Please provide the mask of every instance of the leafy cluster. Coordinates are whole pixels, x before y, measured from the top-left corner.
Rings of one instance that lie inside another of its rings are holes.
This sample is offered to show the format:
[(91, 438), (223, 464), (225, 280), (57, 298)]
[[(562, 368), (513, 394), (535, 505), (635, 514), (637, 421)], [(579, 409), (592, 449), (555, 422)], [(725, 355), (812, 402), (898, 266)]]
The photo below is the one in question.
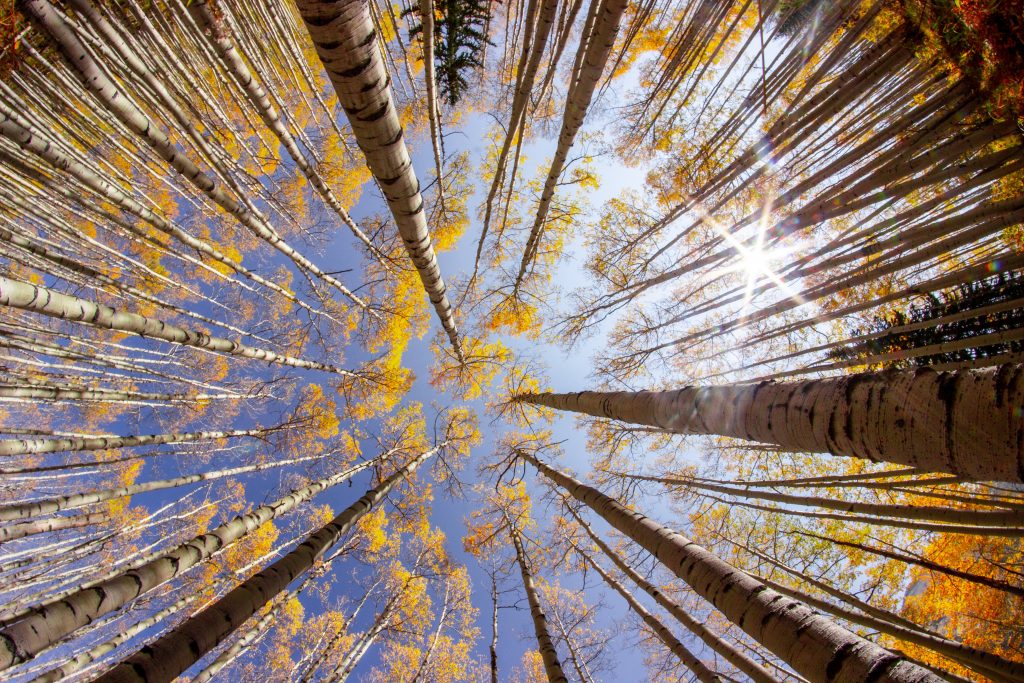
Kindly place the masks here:
[(939, 47), (955, 67), (989, 95), (989, 105), (994, 116), (1000, 118), (1008, 114), (1017, 117), (1024, 116), (1024, 0), (905, 0), (904, 5), (908, 16), (924, 34), (927, 45)]

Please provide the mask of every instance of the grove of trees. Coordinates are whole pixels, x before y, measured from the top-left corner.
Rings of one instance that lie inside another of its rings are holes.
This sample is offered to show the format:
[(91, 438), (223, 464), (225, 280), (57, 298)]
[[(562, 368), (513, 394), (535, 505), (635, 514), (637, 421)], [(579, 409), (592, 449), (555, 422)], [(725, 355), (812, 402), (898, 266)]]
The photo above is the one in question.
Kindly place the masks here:
[(1024, 0), (69, 0), (0, 0), (0, 681), (385, 683), (672, 681), (783, 683), (914, 683), (1024, 680)]

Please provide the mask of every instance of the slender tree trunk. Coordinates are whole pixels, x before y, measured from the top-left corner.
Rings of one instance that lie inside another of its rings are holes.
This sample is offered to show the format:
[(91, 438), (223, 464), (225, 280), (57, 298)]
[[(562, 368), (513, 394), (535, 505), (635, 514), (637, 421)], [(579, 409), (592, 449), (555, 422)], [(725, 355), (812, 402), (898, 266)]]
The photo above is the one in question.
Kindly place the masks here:
[(213, 604), (97, 679), (97, 683), (169, 683), (222, 641), (264, 605), (308, 569), (399, 483), (415, 470), (417, 466), (436, 453), (434, 449), (420, 454), (379, 484), (367, 491), (365, 495), (286, 555), (246, 581)]
[[(382, 573), (364, 594), (360, 601), (350, 615), (346, 617), (343, 623), (337, 630), (328, 642), (323, 651), (324, 656), (328, 653), (334, 652), (341, 640), (345, 635), (349, 627), (354, 621), (377, 587), (383, 582), (386, 577)], [(299, 679), (299, 683), (309, 683), (315, 675), (319, 662), (313, 662), (302, 674)], [(301, 661), (299, 666), (295, 671), (299, 671), (301, 668)]]
[(457, 327), (427, 226), (423, 200), (390, 89), (390, 80), (382, 60), (368, 0), (296, 0), (296, 4), (348, 118), (357, 141), (365, 156), (368, 167), (382, 189), (404, 244), (455, 352), (461, 362), (463, 358)]
[(592, 35), (586, 36), (586, 43), (581, 42), (581, 49), (585, 50), (579, 72), (579, 78), (570, 85), (558, 142), (540, 198), (516, 280), (518, 286), (535, 260), (551, 203), (570, 151), (590, 105), (594, 90), (600, 80), (614, 44), (622, 17), (628, 3), (624, 0), (591, 0), (601, 5)]
[(429, 667), (444, 627), (449, 611), (449, 605), (451, 590), (451, 582), (450, 576), (446, 578), (441, 612), (438, 618), (437, 626), (433, 634), (429, 645), (421, 660), (416, 672), (411, 679), (411, 683), (415, 683), (420, 680), (423, 675), (429, 672)]
[(104, 450), (128, 447), (212, 440), (250, 436), (259, 436), (267, 434), (274, 430), (256, 429), (246, 430), (195, 432), (134, 436), (75, 437), (30, 439), (9, 439), (0, 441), (0, 455), (40, 454), (67, 451)]
[(540, 473), (601, 516), (612, 526), (647, 550), (735, 624), (813, 683), (940, 683), (940, 679), (930, 672), (844, 629), (830, 620), (818, 615), (799, 602), (788, 599), (679, 534), (628, 508), (613, 499), (542, 462), (530, 453), (517, 451), (518, 455), (535, 466)]
[(997, 579), (960, 570), (913, 555), (842, 540), (820, 536), (804, 532), (796, 532), (801, 534), (834, 544), (876, 555), (887, 559), (918, 566), (933, 572), (956, 578), (1024, 598), (1024, 586), (1019, 586)]
[(489, 663), (491, 683), (499, 683), (498, 674), (498, 660), (497, 656), (498, 636), (498, 598), (496, 578), (491, 574), (491, 589), (492, 617), (491, 621), (492, 633), (489, 648)]
[(687, 613), (683, 607), (669, 597), (656, 586), (645, 579), (624, 561), (620, 555), (604, 542), (576, 511), (570, 508), (575, 519), (601, 551), (630, 579), (689, 630), (701, 639), (704, 643), (756, 683), (778, 683), (776, 679), (763, 667), (710, 630)]
[(201, 27), (207, 30), (210, 38), (228, 71), (244, 91), (268, 128), (274, 132), (300, 170), (324, 201), (339, 217), (379, 263), (387, 269), (388, 265), (377, 248), (352, 219), (311, 163), (300, 150), (260, 83), (250, 71), (224, 28), (219, 27), (207, 1), (189, 3), (189, 9)]
[[(318, 317), (326, 314), (312, 307), (281, 286), (253, 272), (204, 241), (195, 238), (131, 197), (114, 184), (108, 181), (85, 165), (61, 150), (57, 144), (43, 136), (0, 100), (0, 134), (21, 147), (29, 150), (57, 169), (67, 172), (86, 188), (130, 214), (138, 217), (161, 232), (172, 237), (188, 247), (214, 260), (241, 275), (268, 288)], [(140, 239), (151, 240), (151, 236), (128, 221), (120, 221), (111, 214), (103, 213), (107, 217)], [(211, 272), (221, 277), (227, 277), (222, 273), (199, 262)]]
[(943, 637), (929, 634), (918, 629), (911, 629), (871, 616), (860, 614), (844, 606), (840, 606), (810, 595), (803, 591), (785, 586), (761, 577), (755, 577), (773, 590), (805, 603), (814, 608), (854, 623), (929, 649), (980, 672), (987, 677), (1008, 681), (1020, 681), (1024, 675), (1024, 665), (997, 656), (987, 652), (979, 651)]
[(346, 480), (358, 472), (377, 463), (381, 458), (368, 461), (300, 488), (270, 504), (263, 505), (179, 546), (170, 552), (144, 558), (140, 563), (126, 571), (119, 571), (82, 586), (51, 597), (44, 603), (31, 609), (18, 612), (7, 618), (8, 625), (0, 631), (0, 670), (29, 659), (58, 640), (101, 617), (126, 605), (143, 594), (172, 579), (271, 520), (291, 510), (320, 492)]
[(519, 533), (510, 520), (508, 524), (510, 534), (516, 553), (516, 557), (529, 605), (539, 652), (542, 657), (546, 674), (550, 683), (569, 683), (563, 671), (547, 625), (546, 618), (534, 585), (533, 575), (529, 567), (529, 561), (524, 550)]
[(692, 672), (695, 678), (703, 683), (720, 683), (722, 680), (719, 675), (711, 670), (679, 641), (666, 626), (649, 611), (618, 581), (607, 572), (586, 552), (578, 548), (577, 550), (591, 567), (603, 578), (607, 585), (620, 594), (630, 607), (684, 666)]
[(968, 480), (1024, 482), (1024, 423), (1017, 413), (1017, 407), (1024, 404), (1024, 366), (1008, 364), (992, 370), (937, 372), (927, 369), (899, 372), (871, 373), (796, 382), (694, 387), (662, 392), (582, 392), (575, 394), (533, 394), (517, 396), (518, 401), (665, 429), (678, 433), (714, 434), (791, 447), (804, 452), (826, 453), (908, 465), (924, 471), (948, 472)]
[(111, 515), (105, 512), (51, 518), (14, 524), (7, 524), (0, 528), (0, 542), (4, 542), (38, 534), (99, 524), (111, 520)]
[[(496, 159), (494, 174), (484, 205), (484, 217), (475, 257), (472, 280), (476, 276), (488, 231), (494, 202), (503, 186), (510, 151), (523, 138), (529, 99), (557, 10), (558, 0), (540, 0), (540, 8), (535, 28), (530, 24), (537, 0), (534, 0), (526, 16), (527, 30), (530, 34), (523, 44), (523, 50), (517, 70), (516, 85), (510, 110), (509, 121), (501, 148)], [(514, 170), (509, 184), (514, 187), (515, 177)], [(550, 71), (554, 71), (557, 64), (553, 64)]]
[(389, 599), (382, 610), (377, 614), (371, 627), (362, 633), (352, 644), (333, 671), (325, 678), (324, 683), (343, 683), (351, 674), (380, 634), (389, 626), (391, 618), (399, 603), (400, 595), (395, 595)]
[(804, 507), (815, 507), (846, 512), (921, 521), (936, 521), (963, 525), (1024, 526), (1024, 513), (1016, 510), (974, 510), (950, 507), (911, 505), (896, 505), (849, 501), (829, 497), (796, 495), (730, 487), (694, 479), (646, 476), (642, 475), (625, 475), (631, 478), (658, 482), (670, 487), (680, 487), (715, 492), (734, 497), (769, 501)]
[(139, 493), (183, 486), (202, 481), (206, 481), (320, 459), (326, 456), (320, 455), (274, 461), (263, 464), (243, 466), (153, 481), (126, 486), (81, 493), (17, 504), (0, 505), (0, 521), (8, 521), (47, 514), (66, 509), (77, 508), (113, 499), (135, 495)]
[(289, 245), (264, 221), (228, 195), (217, 182), (206, 174), (189, 158), (178, 150), (161, 129), (157, 126), (122, 93), (93, 59), (77, 36), (56, 12), (48, 0), (20, 0), (25, 13), (38, 23), (53, 41), (68, 63), (76, 70), (84, 85), (130, 130), (141, 138), (185, 179), (255, 234), (293, 261), (301, 269), (321, 279), (341, 292), (363, 310), (369, 311), (368, 305), (336, 279), (324, 272)]
[(441, 121), (437, 98), (434, 59), (435, 22), (434, 15), (434, 6), (432, 0), (417, 0), (421, 19), (423, 47), (424, 77), (431, 143), (436, 171), (438, 199), (443, 213), (445, 208), (443, 174), (443, 161)]
[(581, 683), (593, 683), (594, 678), (581, 654), (574, 645), (569, 631), (565, 626), (556, 610), (554, 615), (559, 634), (564, 641), (568, 650), (574, 668)]
[(249, 346), (243, 343), (181, 328), (158, 319), (150, 318), (132, 312), (120, 312), (110, 307), (60, 293), (42, 286), (0, 277), (0, 304), (49, 316), (193, 347), (231, 356), (239, 356), (298, 368), (315, 369), (353, 377), (354, 373), (323, 363), (301, 359), (267, 350)]

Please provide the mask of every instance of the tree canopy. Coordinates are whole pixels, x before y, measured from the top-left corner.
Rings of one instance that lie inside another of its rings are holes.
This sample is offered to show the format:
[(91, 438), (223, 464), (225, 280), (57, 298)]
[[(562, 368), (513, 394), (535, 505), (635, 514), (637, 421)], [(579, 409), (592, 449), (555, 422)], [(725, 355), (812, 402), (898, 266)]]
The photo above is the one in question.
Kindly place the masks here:
[(7, 681), (499, 682), (700, 681), (908, 683), (1024, 681), (1024, 2), (960, 0), (294, 0), (0, 0), (0, 679)]

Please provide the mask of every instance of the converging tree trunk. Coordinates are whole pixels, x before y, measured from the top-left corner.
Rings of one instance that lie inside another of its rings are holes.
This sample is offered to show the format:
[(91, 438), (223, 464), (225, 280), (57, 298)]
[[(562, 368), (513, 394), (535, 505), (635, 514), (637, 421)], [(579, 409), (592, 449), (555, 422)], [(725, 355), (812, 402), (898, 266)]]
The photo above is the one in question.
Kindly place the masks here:
[(540, 198), (516, 279), (516, 287), (520, 284), (535, 261), (551, 204), (571, 149), (582, 124), (615, 42), (621, 20), (628, 3), (624, 0), (591, 0), (598, 5), (594, 28), (591, 33), (581, 36), (575, 81), (570, 84), (557, 145)]
[(815, 380), (682, 388), (670, 391), (610, 392), (583, 392), (572, 394), (523, 394), (517, 400), (558, 409), (660, 428), (682, 434), (712, 434), (774, 444), (804, 452), (825, 453), (907, 465), (926, 471), (952, 473), (967, 480), (1024, 482), (1024, 422), (1018, 410), (1024, 403), (1024, 365), (1008, 364), (995, 369), (939, 372), (929, 369), (897, 372), (869, 373)]
[(403, 481), (423, 462), (436, 453), (437, 448), (421, 453), (373, 488), (353, 504), (283, 557), (247, 580), (223, 597), (97, 679), (97, 683), (169, 683), (222, 641), (264, 605), (306, 571), (399, 483)]
[(383, 192), (405, 246), (456, 354), (460, 361), (463, 357), (458, 331), (426, 221), (424, 203), (392, 96), (389, 77), (380, 53), (377, 35), (367, 0), (296, 0), (296, 4), (349, 121), (360, 148), (366, 156), (367, 165)]
[(568, 683), (560, 662), (547, 625), (546, 617), (534, 584), (533, 574), (529, 565), (529, 559), (523, 546), (519, 532), (513, 523), (508, 521), (508, 530), (515, 549), (517, 562), (526, 594), (534, 627), (539, 652), (542, 658), (546, 674), (550, 683)]
[(813, 683), (940, 683), (941, 679), (910, 661), (854, 634), (795, 600), (788, 599), (679, 534), (628, 508), (615, 500), (544, 463), (531, 453), (517, 450), (519, 457), (531, 463), (545, 477), (593, 510), (612, 526), (652, 554), (703, 598), (709, 601), (731, 621)]
[(181, 328), (166, 322), (129, 312), (119, 312), (113, 308), (61, 293), (41, 286), (0, 277), (0, 304), (57, 318), (75, 321), (94, 326), (124, 332), (228, 355), (244, 357), (298, 368), (315, 369), (354, 377), (354, 373), (323, 363), (296, 358), (269, 350), (252, 347), (243, 343)]
[(697, 680), (703, 683), (718, 683), (722, 680), (717, 673), (713, 672), (680, 641), (672, 633), (657, 617), (648, 610), (617, 580), (610, 574), (587, 552), (577, 548), (577, 550), (587, 563), (603, 578), (607, 585), (617, 592), (627, 603), (630, 607), (662, 642), (694, 676)]
[(756, 683), (777, 683), (777, 679), (770, 674), (766, 669), (707, 628), (688, 613), (680, 604), (673, 600), (651, 582), (646, 580), (635, 570), (613, 549), (604, 542), (576, 511), (570, 508), (574, 518), (594, 543), (629, 579), (652, 597), (655, 601), (708, 646)]
[(348, 479), (358, 472), (378, 463), (379, 459), (370, 460), (304, 486), (273, 502), (257, 507), (247, 514), (236, 517), (168, 552), (164, 551), (125, 571), (116, 572), (66, 593), (51, 596), (42, 604), (7, 618), (7, 625), (0, 632), (0, 669), (28, 660), (63, 637), (107, 614), (121, 608), (143, 594), (172, 579), (271, 520), (291, 510), (320, 492)]

